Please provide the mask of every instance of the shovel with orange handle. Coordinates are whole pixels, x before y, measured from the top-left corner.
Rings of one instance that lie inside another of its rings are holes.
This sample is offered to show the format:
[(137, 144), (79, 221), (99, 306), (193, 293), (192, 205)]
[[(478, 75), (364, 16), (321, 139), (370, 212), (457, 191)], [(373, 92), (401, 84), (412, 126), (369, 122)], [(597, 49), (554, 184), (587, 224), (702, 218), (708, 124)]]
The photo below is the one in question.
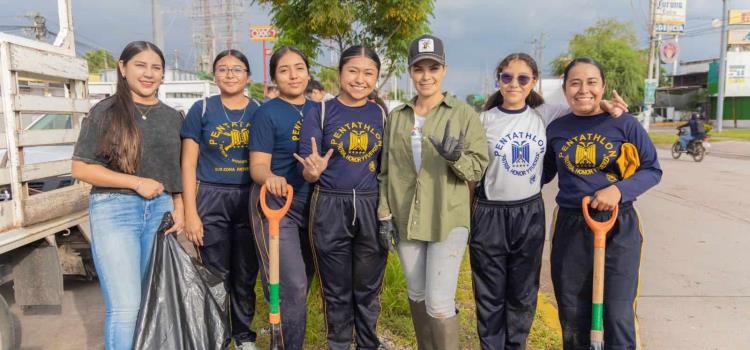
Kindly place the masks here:
[(590, 340), (592, 350), (602, 350), (604, 345), (603, 336), (603, 309), (605, 258), (606, 236), (609, 231), (614, 225), (616, 221), (618, 213), (618, 208), (616, 205), (610, 217), (606, 222), (600, 222), (593, 219), (589, 214), (589, 205), (592, 197), (587, 196), (582, 199), (582, 211), (587, 224), (594, 234), (594, 253), (593, 276), (592, 305), (592, 314)]
[(269, 264), (270, 273), (268, 286), (270, 299), (270, 308), (269, 319), (271, 326), (271, 336), (269, 348), (272, 350), (284, 350), (281, 328), (281, 321), (279, 297), (279, 241), (280, 223), (292, 204), (293, 194), (293, 188), (289, 185), (287, 185), (286, 203), (279, 209), (274, 210), (268, 207), (266, 200), (267, 188), (263, 185), (260, 191), (260, 204), (263, 212), (269, 223)]

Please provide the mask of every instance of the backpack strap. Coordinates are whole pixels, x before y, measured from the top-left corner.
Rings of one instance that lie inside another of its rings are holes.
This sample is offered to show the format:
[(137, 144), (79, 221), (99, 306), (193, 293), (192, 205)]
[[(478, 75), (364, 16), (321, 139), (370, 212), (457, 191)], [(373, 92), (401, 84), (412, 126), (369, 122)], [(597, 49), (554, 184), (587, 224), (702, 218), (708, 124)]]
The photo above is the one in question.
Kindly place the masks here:
[(321, 121), (320, 128), (321, 126), (321, 131), (324, 131), (325, 113), (325, 101), (321, 101), (321, 111), (320, 115)]
[(380, 104), (376, 103), (375, 104), (381, 111), (383, 123), (383, 125), (385, 125), (387, 117), (387, 114), (384, 109)]
[(207, 101), (208, 97), (204, 96), (203, 99), (202, 111), (201, 118), (203, 118), (205, 116), (207, 108)]

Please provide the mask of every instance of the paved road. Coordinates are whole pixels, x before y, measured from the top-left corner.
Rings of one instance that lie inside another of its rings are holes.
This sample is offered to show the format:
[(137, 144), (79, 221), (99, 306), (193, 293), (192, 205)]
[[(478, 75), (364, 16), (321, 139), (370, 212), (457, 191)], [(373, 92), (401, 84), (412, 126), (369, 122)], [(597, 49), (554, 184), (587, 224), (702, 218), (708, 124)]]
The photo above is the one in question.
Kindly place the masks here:
[[(640, 199), (637, 204), (645, 225), (645, 238), (642, 268), (641, 294), (638, 311), (641, 322), (643, 342), (646, 349), (745, 349), (750, 343), (750, 266), (745, 258), (750, 247), (750, 157), (722, 157), (709, 155), (701, 164), (688, 159), (673, 160), (665, 149), (659, 151), (665, 174), (661, 184)], [(24, 312), (13, 306), (22, 326), (22, 349), (101, 349), (104, 308), (97, 282), (66, 281), (65, 301), (61, 308), (33, 308)], [(554, 207), (554, 185), (544, 189), (548, 212)], [(734, 149), (750, 149), (750, 143), (739, 143)], [(7, 299), (12, 293), (7, 286), (0, 290)], [(551, 290), (547, 280), (543, 288)]]

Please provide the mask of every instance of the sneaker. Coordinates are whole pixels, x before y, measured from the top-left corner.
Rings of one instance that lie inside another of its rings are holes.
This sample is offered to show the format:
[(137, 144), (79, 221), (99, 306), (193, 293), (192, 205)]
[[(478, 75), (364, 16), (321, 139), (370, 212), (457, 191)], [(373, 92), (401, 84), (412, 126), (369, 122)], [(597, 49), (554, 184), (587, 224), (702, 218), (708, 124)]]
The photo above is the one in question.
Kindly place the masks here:
[(245, 342), (243, 343), (242, 343), (238, 346), (235, 347), (236, 350), (258, 350), (260, 349), (256, 346), (255, 342)]

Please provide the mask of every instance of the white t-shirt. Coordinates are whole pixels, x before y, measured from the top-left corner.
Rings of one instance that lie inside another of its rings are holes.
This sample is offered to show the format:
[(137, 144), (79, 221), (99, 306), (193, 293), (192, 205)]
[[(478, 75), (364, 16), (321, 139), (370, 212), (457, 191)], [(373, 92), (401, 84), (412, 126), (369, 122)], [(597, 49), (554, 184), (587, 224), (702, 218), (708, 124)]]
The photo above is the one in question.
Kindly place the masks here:
[(540, 192), (542, 172), (546, 147), (546, 126), (555, 119), (570, 113), (569, 106), (544, 104), (534, 108), (529, 108), (513, 111), (506, 110), (496, 107), (480, 114), (480, 119), (487, 133), (490, 161), (483, 180), (483, 188), (487, 199), (498, 201), (512, 201), (528, 198)]
[(412, 129), (411, 134), (411, 141), (412, 151), (416, 170), (418, 174), (421, 167), (421, 160), (422, 142), (423, 136), (422, 129), (424, 125), (425, 121), (425, 117), (414, 114), (415, 123)]

